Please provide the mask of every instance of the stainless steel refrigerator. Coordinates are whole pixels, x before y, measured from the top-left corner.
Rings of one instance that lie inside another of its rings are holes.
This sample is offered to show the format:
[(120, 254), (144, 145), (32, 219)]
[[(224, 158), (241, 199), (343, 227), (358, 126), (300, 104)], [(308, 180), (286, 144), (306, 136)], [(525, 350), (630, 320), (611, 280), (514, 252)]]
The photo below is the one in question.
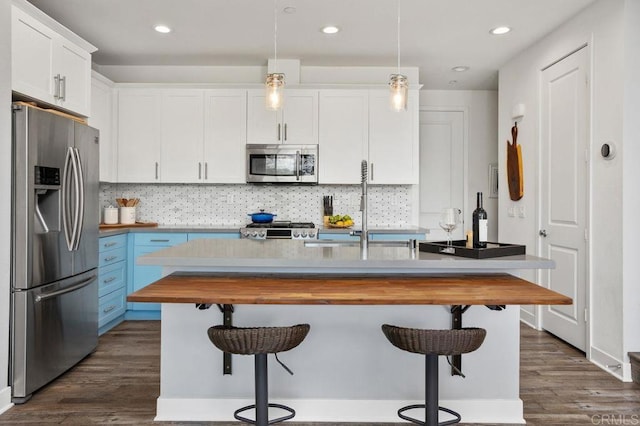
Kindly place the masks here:
[(95, 349), (98, 341), (98, 283), (97, 279), (99, 207), (98, 203), (99, 143), (97, 130), (60, 115), (23, 105), (13, 104), (12, 256), (11, 291), (10, 375), (13, 402), (22, 403), (29, 399), (32, 393), (69, 369)]

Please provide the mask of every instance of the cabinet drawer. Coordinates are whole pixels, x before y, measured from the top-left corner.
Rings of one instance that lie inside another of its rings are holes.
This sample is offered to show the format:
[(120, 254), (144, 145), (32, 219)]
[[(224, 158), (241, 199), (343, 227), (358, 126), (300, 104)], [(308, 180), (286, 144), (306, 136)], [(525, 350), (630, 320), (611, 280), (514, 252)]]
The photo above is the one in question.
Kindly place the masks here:
[(115, 263), (126, 260), (127, 250), (126, 246), (112, 250), (107, 251), (99, 254), (99, 267), (110, 265)]
[(99, 238), (99, 252), (102, 253), (106, 251), (115, 249), (125, 247), (127, 242), (127, 234), (122, 234), (120, 235), (116, 235), (107, 237), (103, 237)]
[(123, 261), (103, 267), (99, 269), (99, 297), (103, 296), (119, 288), (125, 287), (126, 281), (126, 270), (127, 262)]
[(136, 233), (134, 242), (136, 246), (142, 245), (149, 246), (171, 246), (177, 244), (183, 243), (187, 241), (187, 237), (186, 233)]
[(126, 305), (126, 288), (121, 288), (110, 293), (105, 296), (99, 298), (99, 311), (98, 328), (102, 327), (110, 321), (124, 314)]

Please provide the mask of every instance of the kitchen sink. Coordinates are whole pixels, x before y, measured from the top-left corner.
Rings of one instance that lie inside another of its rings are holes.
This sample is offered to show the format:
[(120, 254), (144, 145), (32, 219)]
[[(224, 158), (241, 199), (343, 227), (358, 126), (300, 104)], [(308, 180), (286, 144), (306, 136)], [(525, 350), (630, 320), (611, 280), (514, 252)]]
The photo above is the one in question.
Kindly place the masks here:
[[(359, 247), (360, 243), (359, 241), (331, 240), (319, 240), (315, 241), (305, 241), (304, 243), (305, 247)], [(368, 241), (369, 246), (390, 247), (409, 247), (411, 243), (410, 241)]]

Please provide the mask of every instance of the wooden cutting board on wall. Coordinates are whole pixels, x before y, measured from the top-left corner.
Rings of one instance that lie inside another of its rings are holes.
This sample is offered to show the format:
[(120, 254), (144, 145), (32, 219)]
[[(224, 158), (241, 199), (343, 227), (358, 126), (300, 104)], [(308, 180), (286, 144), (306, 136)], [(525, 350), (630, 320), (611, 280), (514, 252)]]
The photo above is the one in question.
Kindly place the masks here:
[(510, 200), (517, 201), (523, 197), (524, 193), (523, 177), (522, 154), (521, 145), (517, 145), (517, 138), (518, 132), (517, 123), (515, 123), (511, 130), (513, 142), (507, 141), (507, 175)]

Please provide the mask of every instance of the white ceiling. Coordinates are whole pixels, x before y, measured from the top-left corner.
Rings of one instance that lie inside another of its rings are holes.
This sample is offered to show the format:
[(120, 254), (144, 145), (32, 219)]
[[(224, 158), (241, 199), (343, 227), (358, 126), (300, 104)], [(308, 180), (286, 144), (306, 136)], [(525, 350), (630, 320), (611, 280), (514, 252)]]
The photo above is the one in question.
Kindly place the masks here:
[[(268, 0), (28, 0), (33, 4), (98, 48), (93, 57), (94, 62), (101, 65), (266, 65), (267, 58), (273, 57), (274, 1)], [(497, 70), (508, 60), (580, 11), (595, 0), (401, 0), (401, 65), (420, 67), (420, 82), (428, 89), (497, 89)], [(397, 62), (397, 0), (277, 0), (278, 18), (278, 58), (300, 59), (302, 65), (331, 66), (395, 66)], [(506, 24), (514, 29), (506, 36), (490, 36), (489, 29)], [(329, 23), (343, 29), (337, 35), (326, 36), (318, 30)], [(152, 26), (162, 23), (174, 28), (171, 33), (163, 35), (155, 32)], [(469, 71), (460, 74), (450, 70), (459, 64), (472, 67)], [(282, 11), (287, 6), (295, 6), (296, 12), (290, 15)]]

